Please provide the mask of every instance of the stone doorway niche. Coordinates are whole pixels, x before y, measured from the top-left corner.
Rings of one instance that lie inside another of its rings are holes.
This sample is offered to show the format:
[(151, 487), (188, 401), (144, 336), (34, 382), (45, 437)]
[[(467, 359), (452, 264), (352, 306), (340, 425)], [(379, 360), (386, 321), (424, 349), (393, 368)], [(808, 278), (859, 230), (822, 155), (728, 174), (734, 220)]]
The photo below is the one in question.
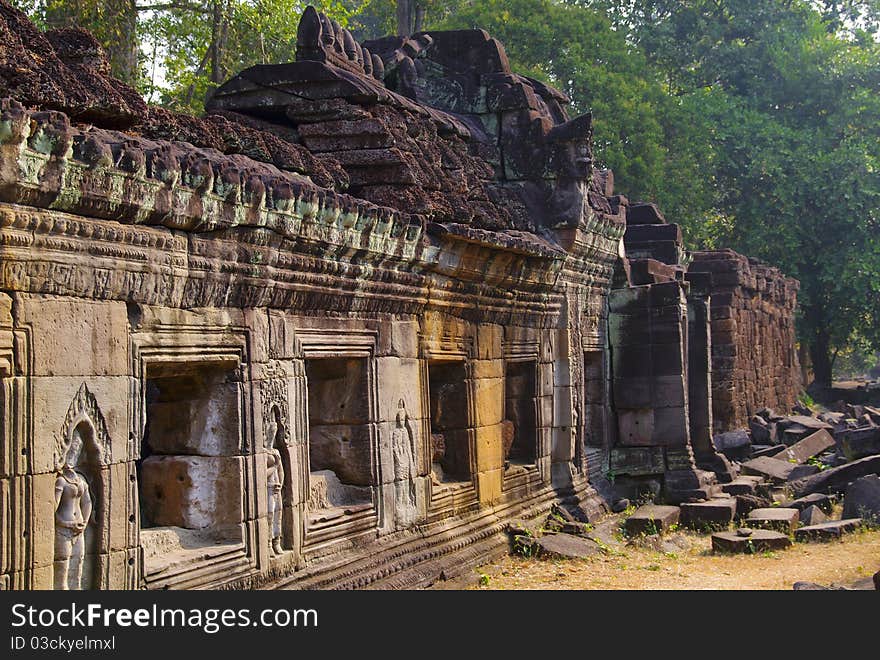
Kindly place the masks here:
[(472, 478), (470, 440), (471, 430), (466, 362), (462, 360), (455, 361), (428, 361), (429, 414), (432, 460), (432, 479), (436, 485), (470, 483)]
[(315, 529), (341, 523), (373, 512), (374, 459), (369, 388), (369, 360), (365, 358), (338, 358), (322, 357), (306, 359), (305, 364), (308, 395), (308, 406), (309, 526)]
[(588, 448), (606, 448), (606, 417), (605, 410), (607, 389), (605, 380), (604, 353), (600, 350), (589, 350), (584, 352), (583, 369), (583, 429), (584, 445)]
[(532, 466), (536, 465), (538, 434), (537, 403), (537, 362), (534, 360), (506, 361), (505, 376), (504, 426), (503, 432), (505, 452), (505, 470), (510, 471), (522, 466)]
[(147, 367), (144, 389), (146, 419), (137, 471), (141, 526), (140, 540), (144, 553), (144, 574), (148, 577), (166, 570), (216, 558), (228, 552), (243, 549), (243, 459), (240, 455), (242, 428), (241, 402), (236, 365), (227, 363), (178, 364), (156, 363)]

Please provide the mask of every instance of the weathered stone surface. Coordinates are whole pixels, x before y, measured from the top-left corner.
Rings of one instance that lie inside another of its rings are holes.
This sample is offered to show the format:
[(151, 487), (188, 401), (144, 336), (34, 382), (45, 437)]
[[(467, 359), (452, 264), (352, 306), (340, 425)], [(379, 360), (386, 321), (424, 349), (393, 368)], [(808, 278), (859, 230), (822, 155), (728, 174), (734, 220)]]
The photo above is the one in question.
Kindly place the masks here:
[(28, 21), (25, 15), (4, 2), (0, 6), (0, 43), (5, 44), (0, 54), (0, 95), (14, 97), (26, 105), (63, 111), (82, 121), (98, 121), (122, 128), (132, 126), (146, 110), (146, 104), (137, 92), (123, 83), (109, 77), (109, 66), (104, 51), (95, 39), (85, 31), (74, 29), (55, 30), (44, 34)]
[(854, 461), (793, 482), (788, 486), (792, 493), (800, 497), (813, 493), (840, 494), (844, 493), (849, 483), (863, 476), (880, 473), (880, 455), (875, 455)]
[(750, 460), (742, 465), (743, 474), (760, 476), (772, 480), (777, 483), (782, 483), (788, 480), (790, 474), (796, 465), (770, 457), (764, 456)]
[(868, 456), (880, 454), (880, 427), (870, 427), (841, 431), (836, 435), (836, 439), (839, 446), (845, 457), (850, 461), (857, 460)]
[(795, 481), (818, 473), (820, 469), (817, 465), (809, 464), (803, 464), (801, 465), (795, 465), (788, 477), (788, 481)]
[(737, 501), (737, 514), (742, 517), (746, 516), (751, 511), (757, 509), (770, 507), (772, 504), (771, 500), (761, 496), (752, 494), (741, 494), (735, 496)]
[(763, 456), (773, 457), (778, 455), (786, 449), (785, 445), (772, 445), (768, 446), (758, 445), (753, 445), (753, 452), (752, 457), (757, 458)]
[(674, 506), (650, 505), (644, 505), (638, 509), (625, 521), (624, 526), (625, 531), (628, 536), (635, 536), (641, 534), (656, 534), (664, 532), (679, 521), (680, 509)]
[(712, 535), (712, 552), (731, 553), (744, 553), (748, 554), (788, 549), (792, 544), (791, 539), (784, 533), (763, 529), (754, 529), (746, 536), (741, 535), (737, 532), (718, 532)]
[(865, 476), (856, 480), (847, 487), (844, 501), (843, 518), (860, 518), (866, 521), (870, 521), (880, 524), (880, 476), (875, 474)]
[(566, 534), (549, 534), (535, 539), (535, 544), (538, 556), (548, 558), (581, 559), (593, 556), (601, 552), (599, 545), (593, 540), (583, 537)]
[(808, 460), (835, 446), (835, 440), (827, 430), (822, 429), (810, 435), (793, 445), (788, 447), (780, 453), (775, 455), (774, 458), (792, 463), (803, 464)]
[(727, 527), (733, 520), (736, 513), (737, 502), (735, 498), (709, 500), (705, 502), (689, 503), (683, 503), (680, 508), (680, 518), (683, 525), (692, 529), (699, 530), (722, 527)]
[(809, 541), (813, 540), (826, 541), (839, 539), (844, 533), (848, 533), (856, 530), (862, 523), (861, 519), (845, 519), (837, 521), (829, 521), (801, 528), (795, 531), (795, 539), (798, 541)]
[(799, 521), (804, 526), (808, 526), (817, 525), (828, 521), (828, 516), (816, 505), (811, 505), (800, 511)]
[(792, 534), (798, 525), (799, 519), (799, 513), (797, 509), (779, 508), (765, 508), (752, 510), (748, 515), (747, 522), (749, 526), (770, 529), (788, 534)]
[(717, 450), (729, 458), (736, 460), (744, 460), (748, 458), (751, 453), (751, 444), (752, 440), (748, 431), (743, 429), (740, 429), (717, 435), (713, 439), (713, 444)]
[(243, 486), (242, 459), (232, 457), (170, 456), (152, 456), (144, 460), (141, 469), (142, 486), (141, 491), (145, 516), (153, 525), (164, 526), (168, 525), (194, 529), (221, 528), (239, 524), (243, 519), (241, 499)]
[(130, 368), (127, 343), (124, 339), (128, 333), (128, 318), (124, 302), (96, 301), (57, 297), (48, 300), (45, 296), (21, 295), (15, 296), (17, 323), (33, 330), (33, 376), (120, 376), (129, 374)]
[(721, 491), (729, 495), (735, 495), (754, 494), (756, 489), (756, 485), (762, 481), (763, 477), (744, 475), (738, 477), (729, 483), (721, 485)]
[(833, 508), (837, 500), (836, 496), (827, 494), (817, 493), (812, 493), (805, 496), (784, 504), (787, 508), (795, 508), (801, 511), (811, 506), (816, 506), (822, 510), (825, 514), (831, 514)]

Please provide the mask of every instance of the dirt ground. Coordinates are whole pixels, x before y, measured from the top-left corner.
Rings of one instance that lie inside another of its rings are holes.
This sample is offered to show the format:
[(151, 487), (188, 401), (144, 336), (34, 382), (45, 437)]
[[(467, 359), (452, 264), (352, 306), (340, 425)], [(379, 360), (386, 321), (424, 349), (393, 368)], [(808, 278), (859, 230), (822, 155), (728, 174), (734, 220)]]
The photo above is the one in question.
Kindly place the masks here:
[(616, 524), (603, 533), (603, 550), (588, 559), (543, 559), (512, 556), (479, 568), (473, 578), (479, 582), (468, 589), (504, 590), (791, 590), (796, 581), (807, 581), (829, 586), (856, 586), (860, 580), (863, 586), (880, 567), (880, 530), (861, 530), (831, 543), (797, 543), (787, 550), (751, 555), (712, 555), (710, 537), (689, 532), (678, 532), (667, 536), (661, 547), (646, 547), (627, 542), (616, 530)]

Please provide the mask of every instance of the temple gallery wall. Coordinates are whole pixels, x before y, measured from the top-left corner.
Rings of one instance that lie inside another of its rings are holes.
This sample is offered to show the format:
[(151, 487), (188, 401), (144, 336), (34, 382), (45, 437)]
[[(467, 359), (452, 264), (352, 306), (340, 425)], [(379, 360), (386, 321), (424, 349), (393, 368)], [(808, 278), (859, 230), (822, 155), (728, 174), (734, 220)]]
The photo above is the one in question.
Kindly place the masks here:
[(0, 80), (0, 571), (3, 589), (394, 588), (424, 586), (507, 552), (506, 523), (544, 514), (556, 503), (586, 522), (604, 515), (615, 498), (648, 490), (673, 503), (697, 496), (717, 477), (713, 435), (746, 424), (759, 407), (791, 408), (800, 389), (794, 330), (797, 281), (733, 251), (689, 252), (679, 230), (653, 204), (632, 202), (614, 190), (613, 173), (593, 168), (590, 117), (568, 118), (564, 94), (511, 71), (502, 45), (481, 30), (430, 33), (361, 43), (311, 7), (302, 15), (295, 62), (247, 69), (216, 90), (199, 120), (146, 106), (132, 89), (109, 77), (102, 53), (90, 35), (72, 29), (42, 33), (3, 0), (0, 27), (19, 73)]

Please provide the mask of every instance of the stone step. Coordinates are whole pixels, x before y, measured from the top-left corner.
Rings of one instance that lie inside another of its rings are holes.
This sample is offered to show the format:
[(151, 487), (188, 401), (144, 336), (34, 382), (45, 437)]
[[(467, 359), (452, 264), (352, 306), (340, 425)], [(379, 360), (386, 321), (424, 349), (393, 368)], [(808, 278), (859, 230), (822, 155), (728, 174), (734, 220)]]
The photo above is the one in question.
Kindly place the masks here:
[(683, 503), (680, 508), (680, 517), (682, 525), (698, 531), (711, 528), (725, 528), (733, 521), (736, 511), (736, 498), (729, 497), (712, 499), (704, 502), (688, 503)]
[(679, 522), (680, 514), (680, 508), (675, 506), (645, 505), (636, 510), (624, 523), (624, 529), (627, 536), (659, 534), (667, 531), (669, 527)]
[(798, 525), (799, 519), (799, 513), (798, 509), (775, 507), (773, 508), (767, 508), (755, 509), (749, 513), (747, 521), (747, 526), (757, 528), (774, 530), (788, 535), (793, 534)]
[(792, 545), (791, 539), (783, 533), (764, 529), (745, 529), (734, 532), (719, 532), (712, 535), (712, 552), (745, 553), (753, 553), (786, 549)]
[(827, 522), (800, 528), (795, 533), (795, 539), (798, 541), (813, 541), (811, 540), (825, 541), (836, 540), (841, 538), (843, 534), (855, 531), (862, 523), (861, 518), (856, 518)]

